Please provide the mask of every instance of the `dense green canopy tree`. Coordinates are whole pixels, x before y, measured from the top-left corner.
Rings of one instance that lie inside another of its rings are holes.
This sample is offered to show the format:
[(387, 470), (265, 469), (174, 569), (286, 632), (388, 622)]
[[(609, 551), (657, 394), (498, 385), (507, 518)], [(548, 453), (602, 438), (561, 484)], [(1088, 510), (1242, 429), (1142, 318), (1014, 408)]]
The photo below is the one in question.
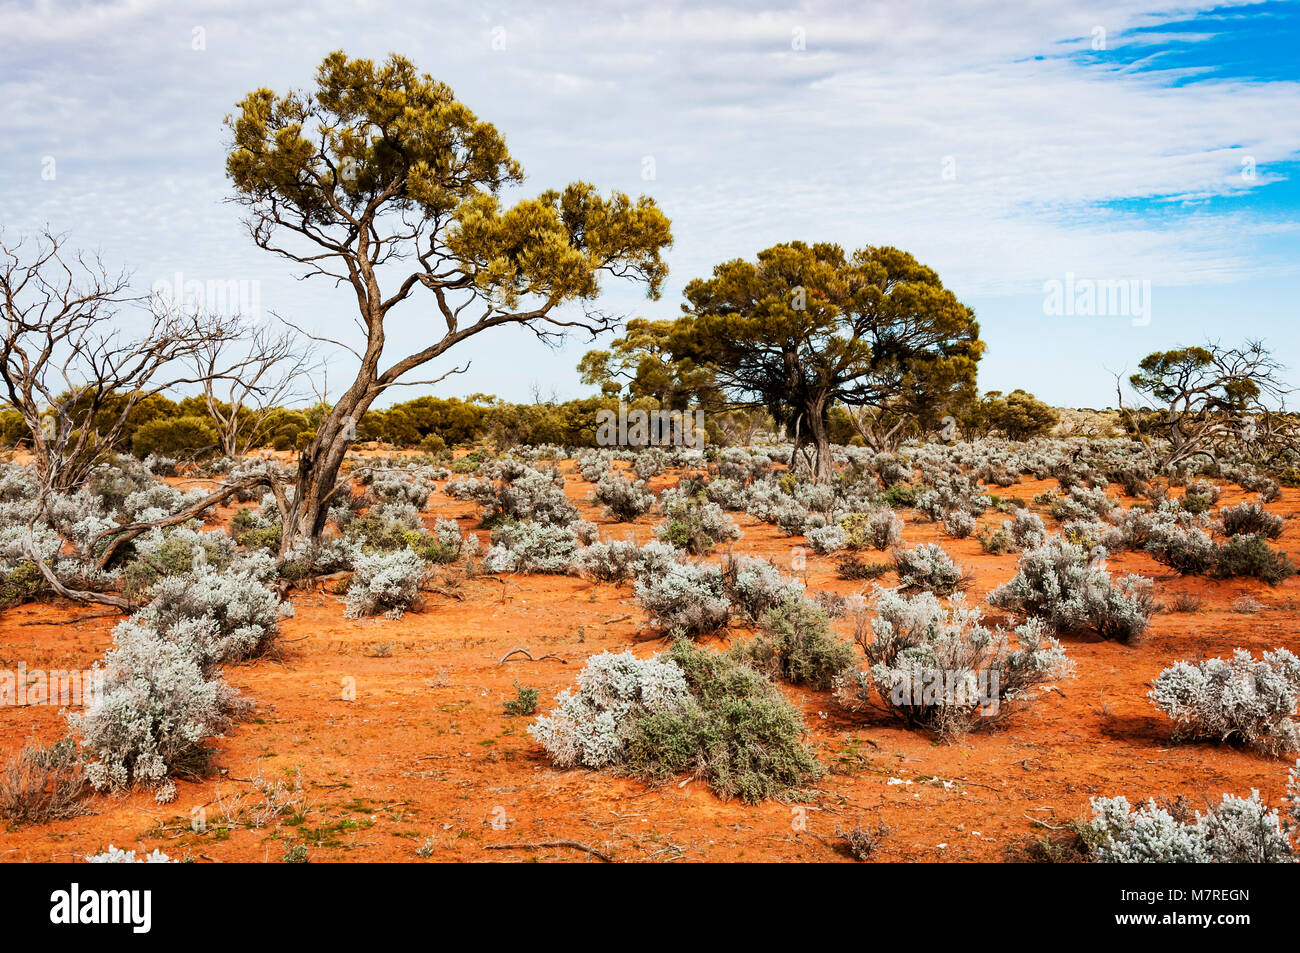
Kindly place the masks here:
[(1054, 408), (1022, 389), (1017, 389), (1006, 395), (999, 391), (990, 391), (974, 402), (962, 417), (962, 427), (971, 436), (984, 436), (996, 431), (1013, 440), (1026, 440), (1033, 437), (1046, 435), (1059, 423), (1060, 415)]
[(685, 316), (674, 326), (671, 338), (676, 357), (714, 368), (717, 384), (733, 401), (764, 407), (795, 436), (796, 450), (813, 447), (812, 471), (819, 481), (831, 478), (829, 411), (835, 403), (914, 418), (934, 418), (972, 396), (982, 345), (973, 312), (944, 287), (935, 272), (894, 247), (866, 247), (848, 256), (838, 244), (791, 242), (760, 251), (754, 263), (738, 259), (715, 266), (712, 278), (693, 280), (686, 288)]
[[(495, 127), (478, 119), (447, 87), (395, 54), (381, 64), (335, 52), (326, 56), (317, 73), (314, 91), (279, 94), (264, 88), (248, 94), (227, 122), (233, 136), (226, 167), (255, 243), (304, 267), (304, 277), (318, 276), (352, 290), (364, 340), (351, 350), (359, 365), (355, 379), (333, 405), (300, 457), (295, 494), (276, 491), (284, 519), (283, 552), (303, 537), (316, 538), (322, 531), (341, 464), (362, 414), (378, 396), (473, 335), (508, 324), (525, 325), (546, 340), (576, 326), (594, 332), (612, 326), (613, 320), (589, 307), (606, 275), (640, 281), (654, 299), (667, 272), (660, 253), (671, 243), (670, 223), (651, 199), (616, 193), (604, 198), (591, 186), (580, 182), (507, 205), (499, 192), (522, 181), (522, 171)], [(388, 314), (417, 293), (428, 303), (427, 345), (396, 358), (385, 354)], [(566, 302), (584, 303), (579, 316), (565, 316), (556, 309)]]

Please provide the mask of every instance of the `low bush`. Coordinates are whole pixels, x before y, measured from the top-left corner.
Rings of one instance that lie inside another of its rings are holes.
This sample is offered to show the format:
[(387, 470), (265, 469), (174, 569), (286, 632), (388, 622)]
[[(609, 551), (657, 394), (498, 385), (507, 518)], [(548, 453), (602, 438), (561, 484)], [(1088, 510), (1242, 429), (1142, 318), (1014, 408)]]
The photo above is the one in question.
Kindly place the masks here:
[(870, 562), (854, 555), (841, 558), (837, 563), (837, 574), (840, 578), (848, 580), (875, 580), (893, 570), (893, 564), (885, 561)]
[(739, 798), (750, 803), (797, 792), (820, 777), (822, 770), (802, 740), (805, 730), (798, 712), (763, 675), (732, 657), (677, 640), (670, 653), (642, 660), (629, 653), (593, 655), (578, 677), (578, 690), (561, 692), (556, 710), (537, 719), (528, 729), (558, 767), (582, 766), (610, 770), (658, 785), (684, 773), (705, 780), (721, 799)]
[(90, 788), (79, 747), (73, 738), (67, 737), (51, 746), (26, 746), (11, 758), (0, 771), (0, 816), (13, 827), (36, 824), (80, 816), (90, 813), (84, 802)]
[(656, 535), (660, 540), (695, 555), (707, 554), (720, 542), (738, 540), (741, 536), (741, 531), (731, 518), (716, 504), (685, 499), (678, 497), (665, 503), (666, 520), (656, 528)]
[(869, 667), (839, 676), (836, 695), (849, 707), (874, 703), (902, 718), (906, 725), (932, 731), (943, 741), (956, 739), (983, 723), (1005, 716), (1014, 704), (1029, 700), (1036, 685), (1073, 675), (1074, 666), (1057, 640), (1047, 637), (1042, 620), (1030, 620), (1013, 630), (1017, 645), (1013, 649), (1009, 634), (999, 627), (992, 630), (983, 625), (979, 609), (966, 606), (963, 595), (955, 597), (946, 609), (932, 592), (922, 592), (910, 597), (895, 590), (878, 590), (874, 617), (864, 608), (855, 611), (855, 640), (863, 651)]
[(854, 549), (872, 548), (884, 551), (901, 544), (902, 539), (903, 521), (887, 506), (865, 513), (856, 513), (842, 518), (841, 523), (847, 534), (847, 545)]
[(118, 628), (116, 645), (105, 657), (106, 674), (103, 697), (97, 705), (68, 716), (71, 727), (81, 735), (88, 756), (87, 779), (100, 791), (125, 790), (137, 784), (157, 788), (171, 776), (199, 776), (209, 767), (211, 752), (203, 741), (224, 731), (233, 721), (233, 714), (245, 707), (237, 693), (218, 678), (206, 675), (188, 643), (165, 639), (143, 625)]
[(1020, 558), (1015, 577), (987, 595), (989, 604), (1043, 619), (1054, 632), (1067, 632), (1090, 628), (1106, 638), (1128, 641), (1144, 633), (1155, 608), (1150, 580), (1132, 574), (1114, 582), (1101, 561), (1090, 562), (1080, 548), (1059, 537), (1053, 537), (1045, 544), (1027, 552)]
[(808, 529), (805, 534), (809, 546), (815, 553), (825, 555), (841, 551), (847, 546), (847, 535), (845, 531), (840, 525), (831, 524), (825, 526)]
[(355, 558), (353, 575), (347, 594), (345, 617), (358, 618), (384, 613), (388, 618), (398, 618), (419, 599), (420, 585), (427, 573), (426, 562), (410, 548), (391, 552), (362, 553)]
[(724, 592), (734, 606), (748, 621), (757, 622), (769, 610), (781, 603), (791, 599), (804, 599), (804, 586), (800, 582), (783, 578), (778, 568), (766, 560), (755, 557), (742, 556), (725, 558), (722, 565)]
[(1273, 587), (1296, 573), (1296, 568), (1286, 554), (1269, 546), (1262, 535), (1234, 535), (1219, 550), (1212, 574), (1219, 578), (1244, 577), (1258, 578)]
[(800, 796), (824, 772), (803, 740), (806, 730), (799, 712), (763, 674), (724, 653), (715, 653), (680, 639), (675, 642), (669, 658), (683, 671), (693, 704), (683, 710), (662, 710), (634, 722), (628, 743), (626, 769), (632, 775), (652, 783), (662, 783), (687, 772), (707, 781), (717, 797), (755, 803), (774, 797)]
[(1230, 659), (1214, 658), (1196, 664), (1181, 660), (1159, 674), (1148, 697), (1175, 722), (1177, 734), (1195, 738), (1209, 738), (1222, 742), (1240, 742), (1264, 754), (1272, 755), (1300, 751), (1300, 724), (1293, 719), (1300, 696), (1300, 658), (1280, 647), (1256, 660), (1247, 650), (1237, 649)]
[(634, 541), (613, 541), (607, 543), (599, 542), (585, 548), (576, 556), (576, 565), (579, 572), (598, 582), (621, 583), (633, 577), (640, 565), (640, 549)]
[(492, 545), (484, 559), (484, 567), (488, 572), (506, 573), (568, 574), (578, 570), (579, 534), (574, 527), (532, 523), (505, 523), (494, 528), (491, 535)]
[(815, 690), (829, 690), (838, 676), (853, 665), (855, 653), (852, 644), (837, 637), (832, 633), (827, 612), (799, 595), (786, 599), (766, 611), (762, 616), (758, 632), (752, 640), (734, 645), (733, 652), (770, 677), (779, 678), (795, 685), (805, 685)]
[(154, 629), (160, 637), (189, 643), (205, 673), (216, 666), (245, 660), (265, 654), (274, 642), (283, 604), (265, 583), (263, 573), (271, 566), (268, 562), (240, 562), (220, 571), (207, 566), (187, 574), (162, 578), (154, 585), (152, 602), (126, 623)]
[(928, 590), (938, 595), (949, 595), (966, 585), (967, 581), (961, 568), (955, 564), (943, 548), (935, 544), (922, 544), (911, 549), (896, 549), (892, 557), (894, 567), (899, 576), (900, 587), (906, 590)]
[(1236, 506), (1222, 508), (1219, 512), (1221, 526), (1225, 536), (1253, 535), (1273, 539), (1279, 538), (1285, 522), (1281, 516), (1268, 512), (1262, 505), (1255, 503), (1243, 503)]
[(1254, 790), (1247, 799), (1225, 794), (1219, 804), (1204, 814), (1197, 812), (1191, 817), (1181, 807), (1174, 812), (1152, 800), (1135, 810), (1124, 797), (1092, 798), (1093, 818), (1089, 825), (1095, 858), (1098, 862), (1119, 863), (1264, 863), (1293, 862), (1295, 853), (1288, 836), (1288, 831), (1275, 810), (1269, 810)]
[(620, 475), (609, 473), (602, 477), (591, 495), (592, 501), (603, 505), (608, 516), (621, 522), (629, 522), (650, 511), (655, 502), (655, 495), (647, 489), (646, 484), (641, 481), (633, 482)]
[(968, 512), (961, 510), (952, 510), (943, 519), (944, 529), (948, 536), (958, 539), (968, 538), (976, 529), (976, 518)]
[(651, 623), (662, 630), (693, 636), (715, 631), (726, 625), (731, 604), (725, 593), (725, 582), (722, 570), (712, 566), (674, 562), (661, 572), (641, 574), (635, 585), (636, 597), (649, 614)]

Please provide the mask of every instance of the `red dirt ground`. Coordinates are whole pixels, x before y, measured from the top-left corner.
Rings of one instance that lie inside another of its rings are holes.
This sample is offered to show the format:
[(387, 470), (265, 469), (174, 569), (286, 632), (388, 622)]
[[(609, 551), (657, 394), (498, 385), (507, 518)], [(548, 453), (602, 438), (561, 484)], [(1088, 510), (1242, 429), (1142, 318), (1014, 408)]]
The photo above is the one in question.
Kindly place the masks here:
[[(1284, 647), (1300, 653), (1296, 577), (1274, 589), (1253, 580), (1215, 581), (1179, 577), (1142, 554), (1125, 553), (1109, 561), (1112, 572), (1153, 576), (1161, 601), (1190, 592), (1205, 600), (1197, 613), (1160, 612), (1135, 646), (1072, 637), (1065, 641), (1079, 676), (989, 730), (943, 746), (880, 715), (847, 713), (828, 694), (784, 688), (805, 716), (818, 757), (830, 770), (809, 804), (720, 802), (701, 781), (656, 788), (584, 770), (556, 771), (525, 730), (530, 719), (502, 714), (516, 682), (541, 688), (540, 712), (573, 683), (587, 655), (607, 650), (649, 654), (667, 647), (647, 626), (630, 588), (553, 576), (480, 577), (462, 583), (459, 599), (431, 592), (423, 609), (398, 620), (345, 620), (341, 595), (322, 591), (292, 593), (296, 615), (281, 624), (282, 656), (230, 668), (226, 677), (255, 704), (255, 712), (216, 742), (218, 774), (198, 782), (179, 782), (176, 802), (160, 807), (149, 794), (91, 800), (93, 815), (0, 834), (0, 861), (72, 861), (112, 844), (201, 861), (281, 861), (288, 845), (305, 844), (311, 861), (415, 861), (422, 844), (430, 860), (584, 860), (588, 855), (568, 847), (488, 849), (496, 845), (568, 840), (584, 843), (619, 861), (840, 861), (835, 828), (882, 821), (890, 829), (874, 858), (883, 861), (999, 861), (1010, 843), (1084, 815), (1091, 795), (1184, 795), (1195, 805), (1255, 788), (1276, 805), (1285, 786), (1288, 762), (1211, 744), (1170, 744), (1170, 721), (1145, 698), (1149, 681), (1173, 661)], [(85, 606), (28, 604), (0, 613), (0, 667), (84, 669), (109, 649), (115, 617)], [(938, 541), (973, 574), (972, 603), (1013, 574), (1017, 555), (985, 556), (976, 540), (948, 540), (936, 524), (914, 521), (908, 513), (906, 542)], [(57, 708), (0, 708), (0, 755), (62, 736), (65, 721)], [(250, 779), (287, 777), (300, 772), (303, 812), (252, 828), (240, 810), (260, 803)], [(733, 551), (765, 556), (789, 571), (795, 544), (773, 526), (733, 513), (745, 533)], [(628, 527), (604, 519), (585, 499), (592, 486), (566, 472), (569, 495), (607, 538), (651, 539), (655, 516)], [(863, 586), (835, 578), (833, 559), (807, 554), (808, 590), (857, 593)], [(1290, 518), (1279, 545), (1295, 557), (1300, 547), (1296, 489), (1269, 508)], [(437, 493), (425, 518), (456, 517), (469, 530), (475, 507)], [(1027, 499), (1056, 483), (1044, 480), (995, 492)], [(567, 660), (498, 662), (515, 647)], [(1242, 594), (1264, 604), (1256, 615), (1232, 611)], [(196, 807), (206, 811), (207, 829), (196, 833), (189, 822)], [(1247, 495), (1227, 488), (1218, 505), (1237, 503)], [(676, 483), (676, 473), (651, 481), (656, 490)], [(355, 700), (344, 700), (346, 680), (355, 685)]]

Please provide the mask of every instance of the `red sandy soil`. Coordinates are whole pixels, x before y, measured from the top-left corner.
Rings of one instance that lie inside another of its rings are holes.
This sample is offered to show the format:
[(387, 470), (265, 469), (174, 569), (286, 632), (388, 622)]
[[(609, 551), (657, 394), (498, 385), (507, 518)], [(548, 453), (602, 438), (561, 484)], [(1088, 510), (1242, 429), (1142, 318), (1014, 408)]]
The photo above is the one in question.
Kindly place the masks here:
[[(518, 682), (542, 689), (539, 711), (547, 711), (593, 653), (631, 649), (644, 656), (667, 647), (647, 626), (630, 588), (555, 576), (480, 577), (462, 582), (458, 598), (431, 592), (423, 608), (400, 619), (345, 620), (341, 593), (293, 592), (294, 616), (281, 624), (281, 657), (228, 668), (226, 677), (256, 705), (253, 714), (216, 741), (215, 775), (179, 784), (176, 802), (160, 807), (148, 793), (92, 798), (90, 816), (0, 833), (0, 860), (73, 861), (113, 845), (206, 862), (281, 861), (289, 845), (305, 844), (311, 861), (415, 861), (423, 844), (431, 860), (586, 860), (589, 855), (567, 846), (487, 849), (495, 845), (580, 841), (618, 861), (841, 861), (836, 828), (882, 822), (889, 829), (873, 859), (884, 861), (997, 861), (1014, 842), (1087, 815), (1090, 795), (1185, 796), (1194, 807), (1255, 788), (1276, 805), (1285, 787), (1288, 763), (1225, 746), (1170, 743), (1170, 722), (1146, 697), (1150, 680), (1173, 661), (1284, 647), (1300, 653), (1296, 577), (1273, 589), (1253, 580), (1215, 581), (1180, 577), (1138, 552), (1112, 558), (1111, 572), (1150, 575), (1163, 602), (1190, 592), (1204, 600), (1196, 613), (1160, 612), (1137, 645), (1067, 637), (1079, 676), (990, 729), (945, 746), (878, 713), (846, 713), (828, 694), (783, 687), (804, 714), (818, 758), (830, 769), (809, 804), (721, 802), (698, 780), (655, 788), (581, 769), (556, 771), (525, 730), (530, 719), (502, 713)], [(87, 606), (28, 604), (0, 613), (0, 667), (81, 669), (104, 656), (117, 617)], [(973, 574), (972, 603), (1012, 576), (1017, 555), (986, 556), (975, 539), (953, 540), (908, 512), (905, 542), (938, 541)], [(0, 756), (64, 735), (64, 718), (56, 707), (0, 708)], [(256, 776), (301, 779), (301, 814), (250, 827), (248, 811), (262, 801), (250, 782)], [(733, 514), (745, 533), (732, 551), (766, 556), (789, 572), (797, 539), (742, 514)], [(567, 492), (607, 538), (650, 539), (657, 516), (620, 526), (585, 501), (591, 486), (569, 471)], [(808, 553), (804, 577), (810, 591), (861, 592), (862, 584), (837, 579), (833, 560)], [(1279, 545), (1295, 558), (1300, 547), (1296, 489), (1268, 508), (1290, 518)], [(453, 517), (470, 530), (475, 507), (438, 492), (424, 517)], [(1025, 499), (1057, 484), (1043, 480), (994, 492)], [(515, 647), (565, 660), (499, 659)], [(1255, 615), (1232, 610), (1243, 594), (1265, 606)], [(192, 811), (206, 810), (207, 830), (192, 830)], [(1247, 496), (1231, 486), (1218, 505), (1237, 503)], [(651, 481), (656, 490), (676, 483), (675, 472)], [(355, 685), (355, 700), (344, 700), (346, 681)]]

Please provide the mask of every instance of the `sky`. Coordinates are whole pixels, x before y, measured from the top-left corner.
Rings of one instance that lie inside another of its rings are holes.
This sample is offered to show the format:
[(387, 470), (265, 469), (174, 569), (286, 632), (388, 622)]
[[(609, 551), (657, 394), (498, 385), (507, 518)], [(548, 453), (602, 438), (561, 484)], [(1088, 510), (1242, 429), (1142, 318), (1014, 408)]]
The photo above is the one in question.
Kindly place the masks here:
[[(308, 88), (321, 58), (333, 49), (378, 60), (395, 51), (450, 86), (477, 115), (498, 127), (527, 175), (521, 197), (576, 181), (654, 197), (674, 223), (669, 277), (659, 302), (628, 283), (606, 281), (599, 307), (629, 317), (665, 318), (679, 314), (683, 285), (718, 264), (790, 239), (901, 247), (926, 264), (977, 314), (987, 346), (979, 383), (986, 390), (1023, 388), (1058, 406), (1101, 407), (1115, 403), (1115, 375), (1131, 372), (1145, 354), (1179, 345), (1264, 339), (1300, 385), (1300, 4), (1057, 0), (834, 3), (399, 3), (394, 0), (320, 2), (0, 2), (0, 226), (10, 238), (48, 226), (132, 272), (141, 291), (189, 282), (242, 289), (247, 307), (282, 315), (316, 334), (342, 337), (353, 333), (353, 295), (318, 279), (299, 281), (290, 263), (253, 246), (228, 195), (224, 118), (252, 88)], [(441, 396), (492, 393), (511, 400), (583, 396), (575, 364), (594, 343), (582, 336), (552, 350), (521, 329), (502, 329), (462, 344), (424, 378), (468, 361), (469, 369), (432, 389)], [(438, 319), (422, 299), (394, 310), (387, 353), (395, 359), (425, 344)], [(331, 360), (327, 388), (337, 394), (352, 370), (344, 352)], [(391, 392), (387, 403), (429, 391), (415, 387)]]

